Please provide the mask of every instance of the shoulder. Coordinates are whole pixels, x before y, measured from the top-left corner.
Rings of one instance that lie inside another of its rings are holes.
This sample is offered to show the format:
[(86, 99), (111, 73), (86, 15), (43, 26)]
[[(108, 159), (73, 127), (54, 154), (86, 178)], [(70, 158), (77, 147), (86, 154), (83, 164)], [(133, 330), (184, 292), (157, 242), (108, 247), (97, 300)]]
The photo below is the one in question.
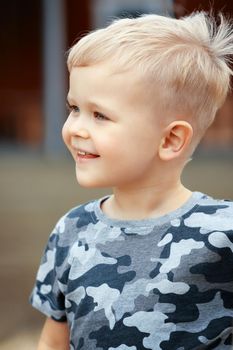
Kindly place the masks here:
[(50, 238), (50, 242), (53, 242), (53, 245), (64, 246), (68, 246), (73, 244), (77, 240), (79, 232), (86, 229), (87, 225), (95, 225), (97, 222), (95, 214), (94, 216), (95, 207), (100, 200), (96, 199), (79, 205), (72, 208), (63, 215), (57, 222), (54, 228), (51, 233)]
[(96, 200), (89, 201), (72, 208), (60, 219), (58, 223), (70, 223), (70, 224), (74, 222), (79, 227), (87, 224), (91, 221), (92, 222), (94, 218), (94, 214), (95, 208), (99, 200), (95, 199)]
[(187, 226), (195, 227), (199, 227), (203, 230), (208, 230), (212, 231), (215, 230), (222, 231), (226, 231), (233, 230), (233, 201), (224, 199), (215, 199), (209, 196), (203, 194), (203, 195), (198, 201), (193, 211), (191, 211), (184, 221)]
[(233, 201), (228, 199), (219, 199), (213, 198), (207, 195), (203, 194), (203, 196), (199, 199), (198, 203), (199, 207), (199, 211), (202, 211), (206, 213), (218, 215), (219, 214), (224, 214), (228, 215), (231, 211), (232, 214), (233, 206)]

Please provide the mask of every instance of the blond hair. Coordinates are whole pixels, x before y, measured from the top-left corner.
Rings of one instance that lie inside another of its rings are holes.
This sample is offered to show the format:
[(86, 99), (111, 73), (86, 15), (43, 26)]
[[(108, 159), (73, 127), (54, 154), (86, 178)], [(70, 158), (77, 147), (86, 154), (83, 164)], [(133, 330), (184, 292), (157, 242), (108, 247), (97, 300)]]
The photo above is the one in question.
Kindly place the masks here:
[(230, 56), (233, 52), (233, 31), (231, 23), (220, 14), (218, 23), (213, 17), (204, 12), (196, 12), (188, 16), (177, 19), (150, 14), (135, 18), (118, 19), (105, 28), (96, 30), (86, 35), (70, 49), (67, 62), (69, 71), (75, 66), (87, 66), (97, 64), (109, 60), (117, 71), (130, 69), (138, 71), (144, 80), (152, 84), (155, 98), (159, 94), (162, 106), (165, 110), (175, 111), (175, 113), (191, 118), (194, 128), (199, 139), (213, 121), (217, 111), (223, 103), (227, 95), (230, 84), (230, 77), (233, 73), (230, 67), (231, 60)]

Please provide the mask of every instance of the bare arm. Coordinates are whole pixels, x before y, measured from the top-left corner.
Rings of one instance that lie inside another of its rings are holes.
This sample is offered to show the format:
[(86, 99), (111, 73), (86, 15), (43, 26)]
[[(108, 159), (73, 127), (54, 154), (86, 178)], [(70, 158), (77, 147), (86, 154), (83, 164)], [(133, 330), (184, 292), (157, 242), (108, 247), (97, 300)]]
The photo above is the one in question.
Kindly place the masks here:
[(42, 331), (37, 350), (69, 350), (69, 331), (68, 326), (66, 322), (57, 322), (50, 318), (47, 318)]

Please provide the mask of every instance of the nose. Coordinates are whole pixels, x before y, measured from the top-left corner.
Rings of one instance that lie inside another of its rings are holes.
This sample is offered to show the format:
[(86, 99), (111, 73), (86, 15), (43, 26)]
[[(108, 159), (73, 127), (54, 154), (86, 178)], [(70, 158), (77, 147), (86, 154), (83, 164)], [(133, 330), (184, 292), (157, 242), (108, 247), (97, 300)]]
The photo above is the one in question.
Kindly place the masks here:
[(69, 131), (72, 137), (73, 136), (82, 138), (87, 139), (91, 136), (90, 135), (89, 131), (88, 126), (80, 116), (78, 119), (72, 121), (69, 126)]
[(74, 136), (82, 138), (87, 139), (89, 138), (89, 134), (88, 130), (83, 128), (79, 128), (76, 132)]

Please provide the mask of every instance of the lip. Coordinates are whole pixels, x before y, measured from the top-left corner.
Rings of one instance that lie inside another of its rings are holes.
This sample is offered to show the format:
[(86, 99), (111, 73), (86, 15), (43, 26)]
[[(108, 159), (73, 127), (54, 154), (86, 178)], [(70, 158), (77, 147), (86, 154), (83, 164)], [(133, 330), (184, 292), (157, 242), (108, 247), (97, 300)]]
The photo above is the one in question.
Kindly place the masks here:
[(75, 157), (77, 162), (80, 163), (84, 163), (92, 161), (100, 157), (99, 155), (91, 154), (82, 155), (77, 152), (79, 151), (86, 152), (88, 153), (92, 153), (87, 151), (86, 151), (79, 149), (78, 150), (78, 151), (76, 151), (76, 157)]

